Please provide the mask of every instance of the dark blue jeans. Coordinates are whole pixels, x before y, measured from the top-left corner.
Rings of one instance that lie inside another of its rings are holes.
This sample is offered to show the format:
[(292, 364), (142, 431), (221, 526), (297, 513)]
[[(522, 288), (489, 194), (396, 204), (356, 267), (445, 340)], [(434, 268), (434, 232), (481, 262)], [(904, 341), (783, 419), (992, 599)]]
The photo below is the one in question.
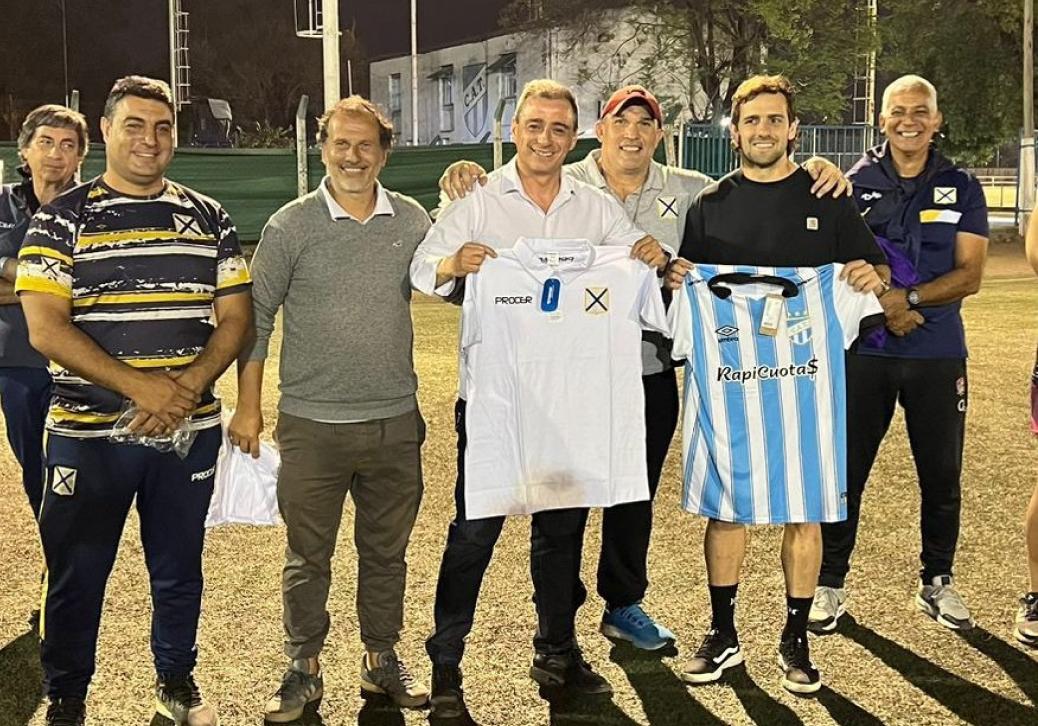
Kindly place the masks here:
[[(466, 520), (464, 496), (465, 402), (459, 399), (455, 408), (455, 421), (458, 440), (458, 473), (455, 490), (456, 516), (451, 524), (439, 573), (435, 603), (435, 631), (426, 642), (426, 649), (433, 663), (439, 665), (459, 665), (463, 655), (465, 638), (471, 631), (482, 580), (506, 517)], [(531, 540), (531, 569), (539, 624), (534, 639), (535, 651), (546, 653), (564, 653), (575, 647), (574, 624), (575, 614), (586, 598), (587, 593), (579, 578), (584, 533), (588, 512), (586, 508), (543, 511), (532, 515)]]
[(34, 515), (38, 514), (43, 492), (43, 444), (44, 426), (51, 395), (51, 377), (46, 369), (30, 367), (0, 367), (0, 404), (5, 420), (7, 437), (12, 450), (22, 469), (22, 483)]
[(195, 642), (203, 588), (202, 557), (205, 521), (214, 484), (216, 461), (222, 438), (220, 426), (199, 432), (186, 459), (139, 445), (117, 444), (104, 439), (80, 439), (51, 434), (47, 444), (47, 483), (38, 521), (47, 568), (40, 625), (42, 662), (48, 695), (52, 698), (72, 696), (84, 698), (95, 667), (95, 651), (105, 589), (130, 506), (136, 497), (142, 543), (150, 580), (153, 609), (151, 643), (156, 670), (162, 676), (187, 675), (196, 664)]

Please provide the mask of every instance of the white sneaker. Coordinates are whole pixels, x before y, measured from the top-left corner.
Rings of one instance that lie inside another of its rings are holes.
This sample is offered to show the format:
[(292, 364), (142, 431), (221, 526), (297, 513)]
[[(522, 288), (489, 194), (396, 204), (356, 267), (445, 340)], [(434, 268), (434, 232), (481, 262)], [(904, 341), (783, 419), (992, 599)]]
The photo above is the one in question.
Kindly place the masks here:
[(838, 620), (845, 612), (845, 606), (847, 595), (845, 588), (836, 588), (824, 586), (817, 586), (815, 592), (814, 597), (809, 614), (807, 627), (811, 632), (820, 633), (832, 632), (837, 626)]
[(974, 623), (968, 608), (954, 586), (953, 578), (949, 575), (942, 575), (933, 578), (930, 585), (922, 584), (915, 599), (917, 605), (920, 610), (936, 620), (940, 624), (950, 629), (957, 630), (968, 630), (972, 628)]

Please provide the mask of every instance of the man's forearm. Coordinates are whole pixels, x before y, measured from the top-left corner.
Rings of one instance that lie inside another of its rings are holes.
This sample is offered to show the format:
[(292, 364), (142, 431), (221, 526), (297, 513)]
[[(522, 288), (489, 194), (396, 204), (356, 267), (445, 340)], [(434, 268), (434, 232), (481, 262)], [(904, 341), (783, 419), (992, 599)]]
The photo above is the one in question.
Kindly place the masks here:
[(14, 292), (14, 282), (5, 278), (0, 278), (0, 305), (5, 305), (20, 304), (20, 301), (18, 297)]
[(70, 322), (50, 326), (38, 338), (47, 343), (39, 343), (36, 336), (33, 337), (33, 346), (43, 355), (76, 375), (104, 388), (117, 392), (127, 398), (132, 398), (143, 378), (142, 372), (109, 355), (93, 340)]
[(246, 360), (243, 356), (238, 358), (238, 393), (237, 404), (238, 408), (257, 410), (261, 409), (262, 395), (262, 387), (265, 364), (265, 360)]
[(205, 390), (218, 378), (237, 357), (252, 335), (252, 316), (236, 316), (220, 320), (199, 356), (185, 369), (183, 375), (190, 375), (193, 384), (188, 386), (199, 392)]
[(919, 293), (920, 301), (919, 306), (926, 307), (946, 304), (958, 301), (979, 291), (981, 279), (981, 272), (968, 268), (957, 268), (929, 282), (916, 287)]

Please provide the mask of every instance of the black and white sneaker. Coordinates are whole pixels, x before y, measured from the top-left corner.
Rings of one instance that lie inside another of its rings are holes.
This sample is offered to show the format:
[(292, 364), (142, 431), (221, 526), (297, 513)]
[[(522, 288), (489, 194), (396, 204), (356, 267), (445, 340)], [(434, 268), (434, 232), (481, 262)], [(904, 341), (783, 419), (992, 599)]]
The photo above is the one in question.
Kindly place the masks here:
[(680, 678), (687, 683), (696, 684), (710, 683), (719, 680), (725, 670), (743, 663), (743, 657), (736, 633), (722, 632), (712, 628), (706, 635), (695, 655), (681, 670)]
[(819, 671), (812, 663), (810, 658), (808, 642), (806, 637), (792, 637), (781, 641), (779, 649), (778, 662), (783, 671), (782, 686), (789, 691), (798, 694), (804, 695), (816, 693), (821, 687), (821, 679)]
[(83, 699), (72, 697), (51, 699), (46, 714), (45, 726), (85, 726), (85, 703)]
[(554, 654), (536, 653), (530, 671), (530, 677), (540, 685), (549, 688), (564, 688), (574, 692), (588, 695), (611, 694), (613, 689), (607, 680), (595, 672), (583, 656), (580, 648), (576, 646), (566, 653)]

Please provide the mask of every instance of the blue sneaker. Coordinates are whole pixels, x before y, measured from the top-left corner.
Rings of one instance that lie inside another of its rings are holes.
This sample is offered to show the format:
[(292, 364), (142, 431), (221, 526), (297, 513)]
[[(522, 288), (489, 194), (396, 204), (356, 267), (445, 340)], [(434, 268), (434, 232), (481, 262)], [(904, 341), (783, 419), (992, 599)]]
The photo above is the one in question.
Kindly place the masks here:
[(605, 611), (600, 626), (600, 632), (608, 638), (628, 641), (640, 649), (653, 651), (666, 647), (675, 641), (675, 636), (670, 630), (654, 621), (644, 610), (639, 602), (632, 605)]

